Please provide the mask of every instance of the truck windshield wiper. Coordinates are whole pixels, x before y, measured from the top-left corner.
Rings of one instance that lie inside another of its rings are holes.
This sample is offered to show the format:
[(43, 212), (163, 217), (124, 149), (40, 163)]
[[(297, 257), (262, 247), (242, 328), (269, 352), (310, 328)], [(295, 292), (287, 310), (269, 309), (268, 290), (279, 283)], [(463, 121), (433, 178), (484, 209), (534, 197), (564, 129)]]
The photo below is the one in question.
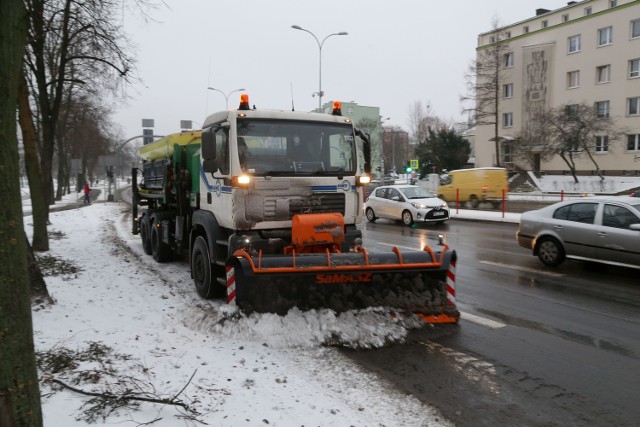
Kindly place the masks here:
[(292, 171), (274, 170), (272, 171), (268, 171), (260, 174), (258, 175), (265, 176), (278, 176), (294, 174), (294, 172)]

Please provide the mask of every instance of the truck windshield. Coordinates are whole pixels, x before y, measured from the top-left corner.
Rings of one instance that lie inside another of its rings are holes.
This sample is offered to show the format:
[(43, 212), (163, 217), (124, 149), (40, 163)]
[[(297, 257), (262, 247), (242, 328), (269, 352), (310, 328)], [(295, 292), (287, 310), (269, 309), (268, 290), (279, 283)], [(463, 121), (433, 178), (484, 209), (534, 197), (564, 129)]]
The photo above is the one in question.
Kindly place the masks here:
[(355, 140), (352, 126), (346, 124), (279, 120), (239, 119), (237, 125), (238, 141), (244, 141), (247, 148), (246, 158), (241, 160), (246, 163), (243, 167), (249, 172), (258, 175), (354, 175), (356, 168), (356, 157)]

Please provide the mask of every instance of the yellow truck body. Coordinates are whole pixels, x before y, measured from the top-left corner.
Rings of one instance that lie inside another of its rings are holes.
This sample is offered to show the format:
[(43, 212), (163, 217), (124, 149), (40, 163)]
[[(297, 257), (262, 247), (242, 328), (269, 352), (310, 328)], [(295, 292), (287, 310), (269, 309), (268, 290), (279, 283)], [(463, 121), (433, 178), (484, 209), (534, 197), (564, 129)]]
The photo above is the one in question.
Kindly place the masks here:
[(497, 206), (507, 194), (508, 190), (508, 177), (507, 170), (503, 168), (491, 167), (451, 170), (437, 191), (438, 197), (448, 202), (470, 203), (473, 208), (477, 207), (480, 203), (489, 202)]
[(139, 155), (143, 160), (148, 161), (160, 159), (169, 157), (173, 154), (174, 146), (179, 145), (200, 144), (202, 131), (198, 130), (199, 131), (183, 131), (182, 133), (170, 135), (139, 148)]

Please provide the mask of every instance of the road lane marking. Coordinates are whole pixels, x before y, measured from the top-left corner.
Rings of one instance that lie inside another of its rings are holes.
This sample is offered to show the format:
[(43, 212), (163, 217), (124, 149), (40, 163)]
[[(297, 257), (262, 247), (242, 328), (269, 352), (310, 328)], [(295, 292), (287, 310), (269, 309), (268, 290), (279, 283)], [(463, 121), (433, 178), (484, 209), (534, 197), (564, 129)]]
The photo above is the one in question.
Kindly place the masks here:
[(527, 267), (502, 263), (490, 261), (480, 261), (480, 263), (502, 267), (527, 272), (542, 274), (553, 277), (562, 277), (566, 274), (546, 271)]
[(486, 318), (478, 316), (465, 312), (461, 312), (461, 318), (465, 320), (470, 321), (477, 324), (488, 327), (492, 329), (499, 329), (507, 326), (506, 324)]

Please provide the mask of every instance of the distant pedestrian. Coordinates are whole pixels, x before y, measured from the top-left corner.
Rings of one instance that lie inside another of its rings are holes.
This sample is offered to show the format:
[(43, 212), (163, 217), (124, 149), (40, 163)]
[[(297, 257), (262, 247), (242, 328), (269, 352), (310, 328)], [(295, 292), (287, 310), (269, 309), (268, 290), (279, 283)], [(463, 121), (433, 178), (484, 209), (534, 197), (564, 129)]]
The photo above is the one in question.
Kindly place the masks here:
[(92, 190), (91, 189), (89, 186), (88, 182), (85, 182), (83, 190), (84, 194), (84, 204), (91, 204), (91, 199), (90, 195)]

